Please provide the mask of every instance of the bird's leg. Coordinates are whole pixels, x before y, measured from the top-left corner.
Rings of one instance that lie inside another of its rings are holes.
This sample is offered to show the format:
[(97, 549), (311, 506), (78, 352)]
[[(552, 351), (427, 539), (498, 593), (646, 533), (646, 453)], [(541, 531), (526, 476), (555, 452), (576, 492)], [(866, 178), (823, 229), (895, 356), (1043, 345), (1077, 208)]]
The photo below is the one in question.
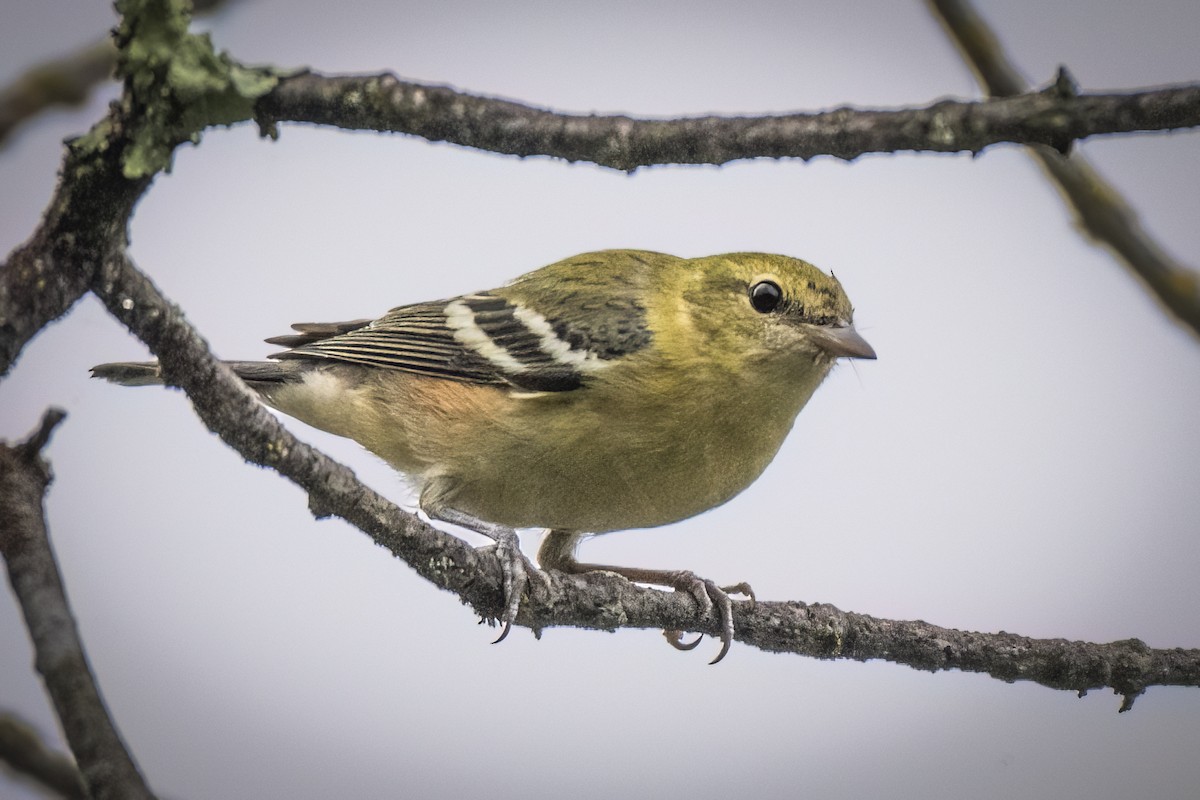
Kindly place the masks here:
[(520, 549), (519, 537), (513, 528), (481, 520), (469, 514), (433, 503), (423, 509), (431, 518), (450, 523), (482, 534), (495, 542), (494, 549), (502, 570), (505, 609), (501, 617), (503, 628), (499, 636), (493, 643), (498, 643), (504, 640), (508, 634), (519, 610), (520, 600), (526, 589), (531, 575), (536, 577), (549, 588), (549, 577), (531, 563)]
[[(542, 569), (552, 569), (571, 574), (576, 574), (594, 571), (605, 571), (617, 574), (633, 582), (665, 586), (691, 594), (700, 606), (702, 616), (706, 615), (715, 608), (721, 624), (721, 650), (710, 664), (714, 664), (723, 659), (731, 647), (734, 630), (732, 603), (729, 594), (742, 594), (749, 597), (752, 604), (755, 600), (754, 592), (745, 582), (729, 587), (719, 587), (711, 580), (698, 577), (695, 573), (685, 570), (655, 570), (585, 563), (576, 560), (574, 550), (582, 535), (574, 532), (553, 530), (547, 533), (538, 553), (538, 561)], [(664, 631), (667, 641), (680, 650), (691, 650), (700, 642), (699, 638), (690, 643), (683, 643), (681, 631)]]

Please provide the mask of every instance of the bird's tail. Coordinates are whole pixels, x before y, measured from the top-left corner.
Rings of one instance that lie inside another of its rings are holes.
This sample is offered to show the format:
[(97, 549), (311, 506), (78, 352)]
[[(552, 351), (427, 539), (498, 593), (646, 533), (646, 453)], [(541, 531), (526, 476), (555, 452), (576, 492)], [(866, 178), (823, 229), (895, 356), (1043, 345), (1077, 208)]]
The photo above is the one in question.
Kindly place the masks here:
[(116, 362), (98, 365), (90, 369), (92, 377), (99, 378), (124, 386), (136, 386), (157, 385), (163, 383), (158, 362)]
[[(98, 365), (91, 368), (92, 377), (99, 378), (124, 386), (138, 386), (159, 385), (164, 382), (158, 362), (115, 362)], [(296, 366), (288, 362), (239, 362), (232, 361), (224, 363), (249, 384), (276, 384), (296, 380), (298, 372)]]

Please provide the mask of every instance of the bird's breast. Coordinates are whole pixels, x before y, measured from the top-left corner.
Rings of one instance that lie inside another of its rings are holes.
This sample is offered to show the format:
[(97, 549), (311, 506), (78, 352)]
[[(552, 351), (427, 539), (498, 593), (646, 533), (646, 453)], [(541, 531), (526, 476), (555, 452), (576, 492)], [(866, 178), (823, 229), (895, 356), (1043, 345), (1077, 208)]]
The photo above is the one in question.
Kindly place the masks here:
[(577, 391), (517, 398), (511, 411), (498, 415), (479, 442), (475, 456), (464, 459), (455, 479), (455, 497), (447, 498), (454, 506), (484, 519), (517, 527), (542, 527), (591, 532), (657, 526), (684, 519), (726, 502), (753, 482), (772, 460), (816, 384), (775, 387), (723, 375), (689, 382), (684, 390), (664, 393), (652, 380), (641, 386), (600, 384)]

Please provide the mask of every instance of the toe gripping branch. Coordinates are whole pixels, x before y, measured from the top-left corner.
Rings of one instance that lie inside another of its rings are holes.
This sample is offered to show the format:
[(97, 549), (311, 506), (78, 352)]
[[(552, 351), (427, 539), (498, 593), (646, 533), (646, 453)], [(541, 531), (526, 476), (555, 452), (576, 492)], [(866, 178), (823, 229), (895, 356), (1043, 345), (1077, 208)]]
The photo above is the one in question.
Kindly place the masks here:
[[(678, 591), (686, 591), (696, 599), (703, 616), (715, 609), (721, 625), (721, 649), (710, 665), (720, 662), (730, 650), (735, 629), (730, 594), (740, 594), (748, 597), (751, 605), (757, 600), (750, 585), (744, 582), (731, 586), (719, 587), (712, 580), (701, 578), (689, 571), (659, 571), (663, 577), (672, 580), (658, 581), (640, 581), (672, 586)], [(664, 636), (672, 647), (685, 651), (694, 649), (704, 637), (700, 634), (691, 642), (683, 642), (683, 630), (663, 630)]]
[(521, 551), (519, 538), (515, 530), (509, 527), (484, 521), (455, 509), (434, 506), (426, 509), (426, 513), (432, 518), (472, 530), (491, 539), (496, 543), (492, 547), (501, 567), (503, 579), (504, 609), (500, 617), (502, 625), (501, 633), (493, 643), (499, 643), (507, 637), (519, 611), (520, 601), (528, 586), (532, 575), (549, 588), (549, 577), (535, 566)]
[[(582, 534), (560, 531), (549, 531), (539, 551), (538, 560), (543, 568), (573, 574), (601, 571), (615, 573), (633, 582), (664, 586), (689, 594), (696, 600), (702, 617), (715, 611), (719, 620), (721, 648), (710, 664), (719, 663), (730, 650), (735, 632), (731, 594), (740, 594), (748, 597), (751, 603), (755, 602), (755, 596), (750, 586), (745, 582), (721, 588), (713, 580), (701, 578), (691, 571), (645, 569), (585, 563), (575, 560), (574, 549)], [(437, 507), (426, 510), (430, 517), (473, 530), (493, 540), (495, 554), (499, 561), (503, 576), (504, 610), (500, 618), (503, 628), (494, 643), (499, 643), (507, 637), (518, 614), (521, 599), (533, 576), (549, 589), (549, 576), (530, 561), (521, 550), (518, 536), (512, 528), (484, 521), (454, 509)], [(691, 642), (684, 643), (682, 630), (666, 630), (663, 634), (672, 646), (680, 650), (693, 650), (703, 638), (703, 633)]]
[[(729, 651), (733, 641), (734, 627), (731, 594), (746, 595), (751, 603), (755, 602), (755, 596), (750, 586), (745, 582), (726, 587), (718, 587), (714, 581), (701, 578), (691, 571), (643, 569), (578, 562), (573, 552), (582, 534), (562, 531), (549, 531), (538, 553), (538, 560), (542, 567), (572, 574), (600, 571), (612, 572), (633, 582), (665, 586), (690, 594), (698, 604), (701, 616), (706, 616), (715, 610), (721, 626), (720, 640), (722, 645), (718, 654), (709, 664), (715, 664), (722, 660)], [(683, 631), (666, 630), (663, 635), (674, 648), (681, 650), (693, 650), (703, 638), (702, 634), (691, 642), (683, 642)]]

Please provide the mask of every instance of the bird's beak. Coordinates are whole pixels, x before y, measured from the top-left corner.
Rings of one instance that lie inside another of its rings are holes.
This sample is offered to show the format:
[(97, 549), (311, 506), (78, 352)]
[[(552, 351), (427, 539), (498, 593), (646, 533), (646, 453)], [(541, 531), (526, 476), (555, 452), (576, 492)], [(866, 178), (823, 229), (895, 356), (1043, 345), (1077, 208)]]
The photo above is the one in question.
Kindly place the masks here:
[(822, 326), (813, 328), (816, 334), (814, 338), (818, 346), (834, 357), (839, 357), (863, 359), (876, 359), (876, 354), (871, 346), (855, 329), (851, 324), (843, 326)]

